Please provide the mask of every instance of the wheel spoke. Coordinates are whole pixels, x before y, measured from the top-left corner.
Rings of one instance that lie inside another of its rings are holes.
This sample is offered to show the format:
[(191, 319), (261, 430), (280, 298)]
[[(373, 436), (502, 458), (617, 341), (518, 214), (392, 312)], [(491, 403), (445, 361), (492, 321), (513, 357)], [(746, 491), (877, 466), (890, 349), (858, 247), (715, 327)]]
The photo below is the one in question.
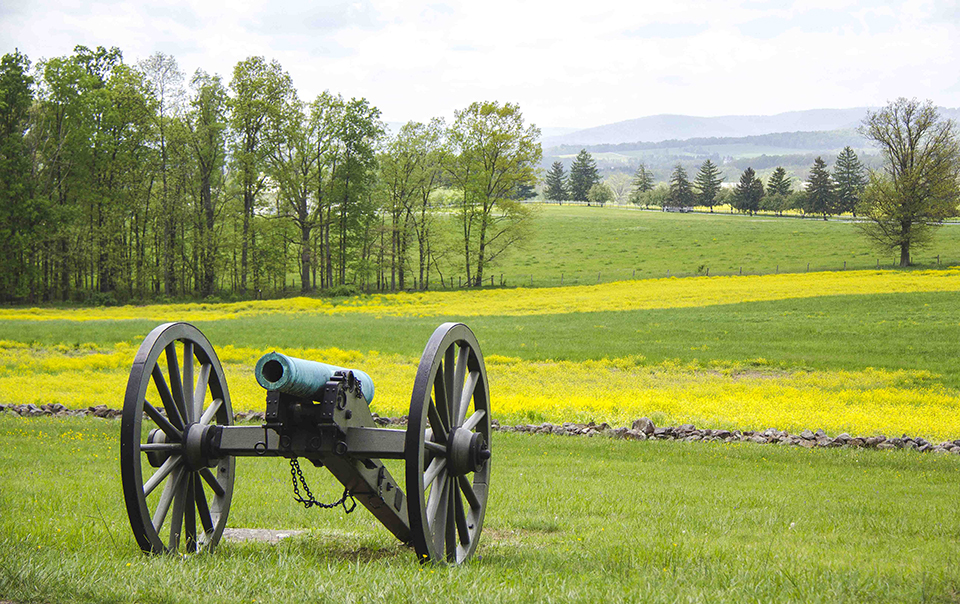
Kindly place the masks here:
[(431, 399), (428, 404), (428, 420), (433, 430), (433, 434), (439, 437), (441, 441), (445, 442), (447, 438), (447, 428), (439, 414), (437, 404), (436, 406)]
[(461, 545), (465, 547), (469, 546), (470, 537), (462, 498), (456, 489), (453, 496), (455, 504), (455, 515), (457, 531), (459, 535)]
[(434, 542), (435, 550), (442, 553), (444, 551), (445, 537), (445, 532), (447, 521), (446, 517), (448, 508), (447, 502), (449, 493), (449, 489), (447, 483), (447, 472), (442, 470), (439, 482), (435, 485), (430, 494), (427, 505), (427, 517)]
[(461, 423), (457, 421), (460, 416), (463, 403), (461, 399), (464, 388), (464, 380), (466, 372), (469, 353), (470, 351), (467, 346), (463, 346), (459, 350), (455, 368), (454, 367), (453, 386), (451, 392), (451, 428), (457, 426)]
[[(189, 489), (188, 483), (182, 486), (178, 485), (174, 498), (171, 523), (168, 543), (168, 547), (171, 552), (176, 552), (178, 548), (184, 521), (186, 497)], [(187, 483), (190, 477), (189, 472), (183, 470), (180, 482)]]
[(195, 408), (194, 401), (187, 399), (187, 396), (194, 392), (194, 363), (193, 342), (186, 340), (183, 343), (183, 363), (182, 390), (184, 401), (185, 415), (187, 419), (187, 423), (191, 423), (195, 422), (198, 415)]
[(475, 389), (480, 377), (479, 371), (471, 371), (466, 378), (466, 383), (460, 397), (458, 413), (455, 420), (455, 426), (462, 426), (466, 417), (470, 402), (473, 396)]
[(469, 480), (466, 476), (461, 476), (458, 478), (460, 490), (466, 499), (471, 509), (475, 511), (480, 509), (481, 504)]
[(484, 410), (481, 409), (476, 411), (465, 421), (461, 427), (466, 430), (471, 431), (477, 426), (484, 417), (486, 413)]
[(190, 422), (185, 411), (184, 402), (183, 384), (181, 380), (180, 370), (176, 348), (176, 342), (174, 341), (167, 345), (165, 349), (167, 362), (168, 374), (170, 381), (171, 393), (185, 425)]
[(424, 441), (424, 448), (427, 450), (437, 454), (446, 455), (447, 450), (446, 446), (441, 444), (430, 441)]
[(447, 561), (456, 562), (457, 534), (454, 495), (454, 485), (455, 479), (449, 476), (445, 485), (447, 492), (447, 508), (445, 528), (444, 532), (446, 553)]
[(437, 373), (434, 380), (434, 405), (437, 416), (443, 429), (444, 436), (450, 430), (448, 392), (445, 382), (444, 375), (446, 373), (445, 366), (442, 364)]
[(199, 472), (200, 476), (204, 479), (214, 492), (216, 496), (223, 496), (225, 492), (224, 488), (210, 470), (209, 468), (202, 468)]
[(178, 484), (183, 473), (182, 469), (178, 467), (168, 483), (165, 486), (157, 505), (152, 521), (155, 530), (159, 533), (165, 520), (166, 516), (174, 497), (178, 490)]
[(182, 433), (165, 417), (154, 407), (149, 403), (144, 400), (144, 411), (170, 439), (178, 442), (182, 440)]
[(204, 412), (198, 423), (201, 425), (205, 425), (209, 424), (221, 406), (223, 401), (219, 398), (213, 400), (211, 404)]
[(214, 529), (213, 523), (205, 493), (202, 487), (201, 477), (194, 475), (194, 491), (198, 514), (205, 534), (211, 533)]
[(212, 366), (209, 362), (201, 366), (198, 376), (196, 388), (193, 395), (193, 403), (195, 410), (194, 418), (203, 416), (203, 406), (209, 381), (209, 378)]
[(443, 471), (446, 465), (446, 458), (434, 458), (429, 465), (424, 474), (423, 485), (424, 490), (434, 482), (441, 471)]
[(154, 365), (152, 373), (152, 377), (162, 402), (168, 419), (173, 426), (180, 430), (184, 429), (184, 424), (182, 416), (176, 404), (159, 365)]
[(171, 455), (151, 477), (143, 486), (144, 498), (148, 497), (157, 486), (175, 469), (181, 464), (182, 457), (178, 455)]
[(453, 407), (454, 379), (456, 355), (456, 342), (449, 346), (445, 352), (442, 366), (443, 380), (446, 397), (446, 414), (445, 416), (448, 420), (447, 427), (450, 428), (449, 418), (453, 418)]
[(186, 498), (184, 515), (185, 527), (186, 547), (187, 551), (193, 553), (197, 551), (196, 509), (195, 490), (195, 478), (193, 474), (189, 474), (187, 478)]

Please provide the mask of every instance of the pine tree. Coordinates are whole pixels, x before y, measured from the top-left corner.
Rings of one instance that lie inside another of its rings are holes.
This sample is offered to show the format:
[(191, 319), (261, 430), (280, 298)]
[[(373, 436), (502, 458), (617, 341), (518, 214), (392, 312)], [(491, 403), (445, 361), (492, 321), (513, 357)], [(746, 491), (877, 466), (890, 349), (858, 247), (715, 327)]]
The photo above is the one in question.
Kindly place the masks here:
[(680, 208), (689, 207), (693, 205), (695, 199), (693, 191), (685, 169), (679, 164), (677, 164), (671, 176), (670, 189), (670, 203), (675, 206)]
[(569, 185), (570, 198), (576, 201), (588, 201), (588, 194), (591, 187), (600, 182), (599, 173), (595, 162), (589, 152), (582, 148), (571, 166), (570, 172)]
[(839, 213), (849, 212), (856, 216), (856, 207), (867, 184), (864, 168), (853, 149), (847, 145), (838, 156), (834, 168), (833, 176), (836, 187), (836, 207)]
[(646, 168), (645, 164), (641, 163), (638, 168), (634, 176), (633, 184), (638, 192), (643, 193), (651, 190), (654, 188), (653, 177), (652, 173)]
[(717, 197), (723, 180), (723, 176), (720, 172), (719, 168), (708, 158), (701, 166), (695, 180), (695, 184), (697, 191), (697, 201), (700, 206), (709, 207), (711, 212), (717, 203)]
[(755, 171), (749, 166), (742, 174), (734, 193), (733, 204), (735, 208), (741, 211), (750, 213), (751, 215), (759, 209), (764, 192), (763, 184), (755, 175)]
[(766, 192), (767, 195), (776, 195), (787, 196), (791, 191), (791, 178), (786, 174), (786, 170), (779, 165), (774, 171), (767, 183)]
[(546, 199), (561, 202), (568, 199), (567, 186), (567, 179), (562, 162), (556, 160), (552, 165), (545, 177), (545, 189), (544, 194)]
[(825, 221), (828, 214), (835, 213), (836, 201), (835, 185), (824, 161), (819, 156), (815, 159), (808, 178), (806, 188), (806, 208), (809, 213), (822, 215)]

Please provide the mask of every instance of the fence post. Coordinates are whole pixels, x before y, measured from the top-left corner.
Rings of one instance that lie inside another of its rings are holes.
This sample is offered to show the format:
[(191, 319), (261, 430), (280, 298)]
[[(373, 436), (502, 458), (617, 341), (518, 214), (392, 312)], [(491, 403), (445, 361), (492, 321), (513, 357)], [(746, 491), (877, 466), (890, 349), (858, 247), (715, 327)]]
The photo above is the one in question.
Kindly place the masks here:
[(564, 276), (562, 272), (561, 274), (560, 281), (560, 285), (563, 286), (563, 280)]
[(491, 287), (495, 286), (494, 285), (494, 277), (495, 276), (491, 275)]
[(880, 267), (880, 261), (881, 260), (877, 259), (877, 263), (876, 268), (879, 269)]
[(602, 272), (598, 271), (597, 283), (600, 283), (601, 273)]
[[(632, 278), (633, 279), (635, 279), (636, 271), (636, 269), (633, 269)], [(938, 263), (939, 265), (939, 260)]]
[(937, 264), (939, 267), (940, 263), (940, 256), (938, 253), (937, 258)]
[(705, 275), (708, 276), (709, 276), (709, 268), (706, 268), (706, 272)]
[(742, 266), (740, 266), (739, 269), (739, 274), (742, 275)]
[(810, 263), (808, 261), (806, 268), (806, 272), (809, 272)]
[(460, 276), (458, 276), (458, 288), (462, 288), (462, 277)]
[(530, 277), (531, 277), (530, 282), (530, 286), (533, 287), (533, 274), (531, 274)]
[(777, 264), (776, 266), (775, 273), (778, 274), (779, 270), (779, 265)]
[(843, 269), (846, 270), (847, 261), (844, 261), (843, 265)]

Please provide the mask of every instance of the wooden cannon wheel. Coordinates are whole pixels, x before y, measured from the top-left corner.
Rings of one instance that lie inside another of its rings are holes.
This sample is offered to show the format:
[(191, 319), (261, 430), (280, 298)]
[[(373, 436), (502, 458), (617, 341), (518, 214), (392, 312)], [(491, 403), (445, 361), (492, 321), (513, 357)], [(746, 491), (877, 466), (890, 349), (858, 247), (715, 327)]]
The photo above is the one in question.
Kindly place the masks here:
[(481, 532), (486, 506), (490, 473), (490, 448), (491, 420), (489, 392), (484, 362), (476, 337), (467, 326), (457, 323), (446, 323), (438, 328), (427, 343), (419, 364), (412, 396), (404, 449), (408, 511), (413, 545), (421, 561), (444, 561), (455, 564), (463, 563), (473, 555)]
[(138, 350), (127, 385), (122, 415), (120, 453), (122, 484), (127, 511), (137, 543), (145, 552), (160, 553), (197, 552), (210, 549), (217, 544), (225, 526), (233, 492), (235, 460), (232, 456), (217, 460), (203, 459), (202, 455), (187, 455), (186, 442), (203, 434), (202, 426), (233, 424), (233, 414), (225, 377), (214, 349), (200, 331), (186, 323), (167, 323), (152, 330)]

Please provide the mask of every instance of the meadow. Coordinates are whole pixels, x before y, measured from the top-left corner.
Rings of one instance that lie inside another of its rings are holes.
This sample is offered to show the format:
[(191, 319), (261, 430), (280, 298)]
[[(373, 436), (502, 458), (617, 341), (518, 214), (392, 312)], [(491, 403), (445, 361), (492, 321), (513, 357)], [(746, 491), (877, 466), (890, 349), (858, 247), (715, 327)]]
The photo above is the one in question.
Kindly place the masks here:
[[(955, 511), (960, 457), (899, 451), (799, 449), (770, 445), (667, 442), (495, 434), (494, 486), (478, 555), (465, 569), (421, 565), (368, 514), (306, 511), (291, 501), (288, 469), (281, 460), (240, 460), (230, 526), (307, 530), (278, 544), (225, 542), (214, 554), (185, 559), (144, 557), (138, 551), (125, 517), (117, 467), (118, 421), (76, 417), (24, 419), (0, 413), (0, 598), (19, 602), (488, 601), (957, 601), (960, 597), (960, 518)], [(0, 309), (0, 404), (58, 402), (74, 409), (100, 404), (120, 408), (129, 366), (141, 338), (160, 322), (187, 319), (199, 327), (219, 351), (236, 410), (263, 410), (264, 394), (251, 375), (255, 359), (271, 350), (364, 369), (377, 381), (374, 411), (391, 416), (406, 414), (419, 355), (436, 325), (448, 320), (464, 321), (475, 331), (486, 358), (495, 417), (504, 423), (591, 421), (625, 425), (644, 415), (659, 425), (689, 423), (708, 428), (823, 430), (830, 432), (960, 438), (960, 268), (899, 271), (856, 270), (772, 275), (650, 279), (554, 288), (509, 288), (321, 299), (74, 309), (53, 307)], [(311, 468), (307, 476), (322, 500), (340, 494), (330, 475)], [(636, 212), (650, 228), (673, 229), (659, 214)]]
[[(825, 270), (857, 269), (875, 268), (879, 259), (882, 267), (893, 266), (900, 258), (892, 253), (879, 253), (860, 233), (848, 217), (830, 219), (742, 215), (723, 212), (682, 214), (626, 208), (543, 205), (539, 207), (537, 223), (527, 246), (490, 270), (489, 274), (504, 275), (508, 285), (527, 283), (533, 275), (535, 285), (559, 285), (563, 273), (563, 284), (596, 283), (599, 275), (601, 281), (674, 275), (696, 275), (701, 267), (712, 275), (747, 273), (803, 272)], [(930, 248), (914, 252), (913, 262), (922, 267), (935, 266), (939, 254), (942, 264), (960, 264), (960, 227), (952, 224), (939, 229)]]

